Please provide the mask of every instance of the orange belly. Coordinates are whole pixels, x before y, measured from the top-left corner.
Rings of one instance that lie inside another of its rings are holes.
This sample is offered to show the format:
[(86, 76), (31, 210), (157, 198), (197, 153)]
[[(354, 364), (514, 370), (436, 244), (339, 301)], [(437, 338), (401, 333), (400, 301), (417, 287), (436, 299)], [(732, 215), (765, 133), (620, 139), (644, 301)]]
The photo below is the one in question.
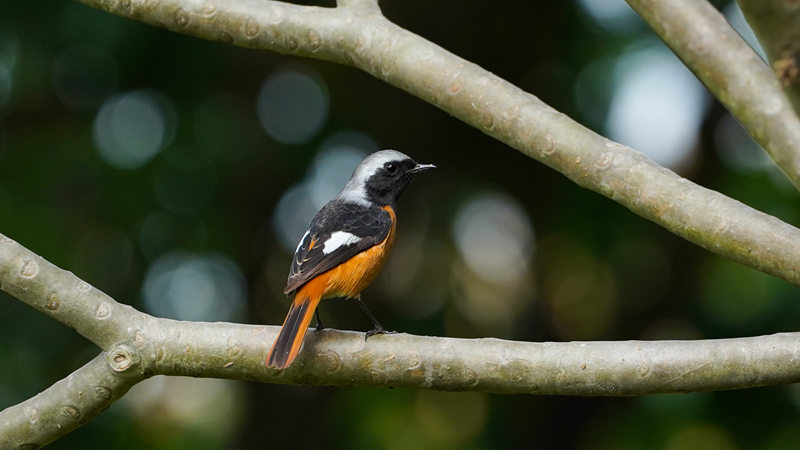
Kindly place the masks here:
[(384, 209), (390, 214), (392, 221), (392, 226), (386, 238), (379, 244), (354, 256), (345, 262), (334, 268), (317, 276), (300, 289), (311, 298), (357, 297), (375, 278), (383, 266), (389, 254), (394, 238), (396, 226), (396, 217), (391, 207), (385, 205)]

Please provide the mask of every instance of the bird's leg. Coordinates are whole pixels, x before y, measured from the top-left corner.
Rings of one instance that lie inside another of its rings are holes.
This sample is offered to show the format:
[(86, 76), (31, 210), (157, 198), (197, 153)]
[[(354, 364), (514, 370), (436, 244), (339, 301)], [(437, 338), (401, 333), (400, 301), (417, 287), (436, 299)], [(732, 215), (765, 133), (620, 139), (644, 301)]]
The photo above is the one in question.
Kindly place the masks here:
[(320, 318), (319, 312), (319, 308), (317, 308), (315, 312), (316, 322), (316, 331), (320, 331), (324, 329), (325, 328)]
[(365, 337), (365, 341), (370, 337), (377, 334), (390, 334), (397, 333), (394, 331), (386, 331), (382, 326), (375, 318), (369, 310), (364, 302), (360, 299), (360, 295), (354, 298), (359, 306), (373, 323), (374, 329), (366, 332)]

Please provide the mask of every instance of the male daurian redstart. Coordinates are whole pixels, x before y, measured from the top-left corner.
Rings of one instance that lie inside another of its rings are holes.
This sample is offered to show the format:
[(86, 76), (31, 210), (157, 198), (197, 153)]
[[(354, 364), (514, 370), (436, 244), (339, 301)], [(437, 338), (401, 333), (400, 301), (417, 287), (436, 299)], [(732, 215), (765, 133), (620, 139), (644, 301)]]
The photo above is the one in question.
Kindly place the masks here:
[[(398, 199), (417, 173), (436, 166), (429, 164), (419, 164), (404, 154), (393, 150), (383, 150), (370, 155), (358, 165), (342, 191), (316, 214), (296, 249), (284, 294), (296, 293), (280, 332), (267, 357), (266, 366), (282, 369), (292, 363), (299, 351), (312, 317), (322, 299), (336, 297), (353, 298), (373, 323), (374, 329), (366, 333), (365, 338), (386, 332), (359, 297), (360, 293), (376, 276), (386, 261), (393, 242), (396, 226), (395, 210)], [(322, 327), (317, 313), (317, 328)]]

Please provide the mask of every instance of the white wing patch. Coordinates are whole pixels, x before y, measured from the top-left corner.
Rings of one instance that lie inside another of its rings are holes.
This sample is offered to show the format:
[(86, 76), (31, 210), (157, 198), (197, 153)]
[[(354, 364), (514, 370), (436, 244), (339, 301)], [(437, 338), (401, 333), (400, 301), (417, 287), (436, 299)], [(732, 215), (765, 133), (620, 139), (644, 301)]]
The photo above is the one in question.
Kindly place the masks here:
[(300, 250), (304, 241), (309, 234), (310, 233), (310, 229), (308, 232), (307, 230), (301, 239), (295, 251), (295, 255)]
[(341, 231), (336, 231), (324, 242), (323, 253), (327, 255), (331, 253), (342, 246), (347, 246), (359, 242), (362, 238), (347, 232)]

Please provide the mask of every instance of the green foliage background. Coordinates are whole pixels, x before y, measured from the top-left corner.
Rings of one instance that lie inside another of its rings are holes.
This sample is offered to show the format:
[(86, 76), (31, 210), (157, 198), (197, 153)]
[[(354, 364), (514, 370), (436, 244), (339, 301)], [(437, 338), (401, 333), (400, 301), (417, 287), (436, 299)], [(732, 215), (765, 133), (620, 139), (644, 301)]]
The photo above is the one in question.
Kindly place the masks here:
[[(281, 323), (288, 303), (281, 293), (291, 255), (277, 243), (271, 219), (281, 195), (301, 178), (326, 139), (345, 129), (368, 134), (381, 147), (398, 149), (441, 168), (420, 178), (401, 202), (396, 255), (416, 267), (390, 267), (365, 296), (385, 327), (413, 333), (467, 337), (494, 336), (519, 340), (576, 340), (722, 338), (795, 330), (800, 314), (797, 289), (789, 284), (713, 256), (480, 133), (427, 104), (352, 68), (197, 40), (116, 17), (73, 2), (0, 0), (0, 50), (16, 53), (6, 103), (0, 102), (0, 231), (62, 268), (69, 270), (121, 301), (143, 310), (142, 283), (156, 257), (175, 250), (223, 255), (235, 263), (247, 282), (247, 306), (236, 318), (249, 323)], [(53, 444), (53, 448), (227, 449), (294, 446), (352, 448), (687, 448), (701, 445), (704, 449), (793, 448), (800, 439), (800, 389), (786, 386), (727, 392), (603, 399), (423, 392), (401, 389), (330, 389), (220, 381), (164, 379), (141, 385), (91, 423)], [(617, 58), (650, 33), (642, 23), (620, 34), (603, 30), (574, 2), (408, 1), (381, 3), (386, 17), (537, 95), (552, 106), (601, 132), (612, 88), (610, 73), (591, 114), (577, 106), (574, 85), (583, 68), (595, 61)], [(96, 152), (91, 130), (100, 104), (77, 109), (66, 104), (54, 90), (55, 62), (71, 48), (94, 45), (111, 55), (112, 63), (87, 72), (83, 81), (112, 80), (107, 95), (146, 88), (170, 99), (177, 119), (174, 139), (144, 166), (129, 171), (109, 166)], [(471, 277), (454, 240), (454, 217), (467, 199), (483, 192), (498, 193), (521, 207), (534, 233), (526, 282), (506, 292), (491, 285), (484, 306), (490, 312), (513, 300), (512, 318), (486, 323), (461, 301), (470, 291), (488, 288), (463, 281)], [(0, 408), (24, 401), (95, 356), (98, 349), (67, 328), (0, 293)], [(703, 119), (697, 152), (680, 174), (793, 224), (800, 222), (797, 194), (768, 171), (736, 172), (721, 162), (714, 134), (725, 110), (715, 103)], [(266, 77), (286, 69), (315, 74), (326, 85), (331, 109), (322, 129), (306, 143), (293, 145), (276, 142), (258, 124), (255, 99)], [(364, 330), (370, 326), (354, 305), (334, 300), (322, 306), (327, 326)], [(154, 213), (160, 220), (155, 243), (142, 243), (142, 223)], [(398, 286), (390, 277), (411, 270), (408, 281)], [(147, 402), (133, 399), (156, 391)]]

